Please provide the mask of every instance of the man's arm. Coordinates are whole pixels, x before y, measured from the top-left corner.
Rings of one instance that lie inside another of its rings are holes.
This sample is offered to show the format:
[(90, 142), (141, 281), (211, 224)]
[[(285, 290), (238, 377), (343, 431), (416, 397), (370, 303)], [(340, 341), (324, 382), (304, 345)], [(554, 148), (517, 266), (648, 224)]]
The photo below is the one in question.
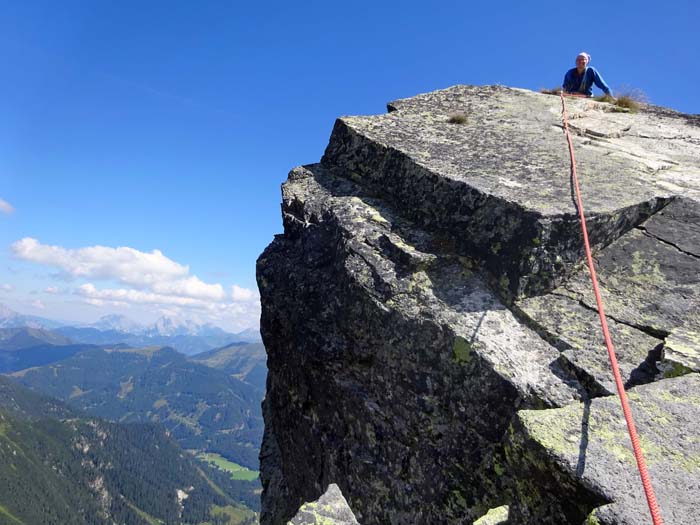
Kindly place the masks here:
[(598, 70), (593, 69), (593, 78), (595, 85), (608, 95), (612, 96), (612, 92), (602, 77), (597, 71)]

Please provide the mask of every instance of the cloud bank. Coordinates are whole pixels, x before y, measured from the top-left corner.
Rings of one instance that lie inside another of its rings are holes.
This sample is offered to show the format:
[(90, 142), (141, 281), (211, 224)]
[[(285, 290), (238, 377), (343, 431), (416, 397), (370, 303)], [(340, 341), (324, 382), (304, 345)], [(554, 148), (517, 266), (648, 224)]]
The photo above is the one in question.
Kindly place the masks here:
[[(85, 303), (100, 307), (107, 305), (119, 307), (135, 305), (171, 308), (201, 314), (214, 321), (226, 318), (240, 320), (244, 318), (256, 325), (259, 312), (258, 296), (255, 291), (232, 284), (229, 295), (220, 283), (205, 283), (195, 275), (191, 275), (189, 266), (181, 264), (167, 257), (159, 250), (144, 252), (128, 247), (93, 246), (74, 249), (44, 244), (33, 238), (27, 237), (17, 241), (11, 245), (12, 254), (19, 259), (36, 263), (58, 270), (57, 279), (69, 278), (85, 281), (73, 290), (73, 294), (79, 296)], [(93, 281), (112, 281), (122, 286), (99, 288)], [(49, 294), (58, 294), (59, 288), (51, 286), (43, 290)]]

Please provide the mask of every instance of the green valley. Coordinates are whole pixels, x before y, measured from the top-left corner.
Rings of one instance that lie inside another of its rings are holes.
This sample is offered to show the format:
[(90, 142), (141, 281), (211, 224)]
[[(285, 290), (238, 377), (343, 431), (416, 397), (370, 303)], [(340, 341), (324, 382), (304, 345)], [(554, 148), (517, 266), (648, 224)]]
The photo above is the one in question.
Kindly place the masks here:
[(253, 481), (259, 477), (259, 472), (252, 470), (246, 468), (233, 462), (229, 461), (218, 454), (206, 453), (200, 453), (196, 457), (213, 465), (221, 470), (229, 473), (232, 479), (239, 480)]

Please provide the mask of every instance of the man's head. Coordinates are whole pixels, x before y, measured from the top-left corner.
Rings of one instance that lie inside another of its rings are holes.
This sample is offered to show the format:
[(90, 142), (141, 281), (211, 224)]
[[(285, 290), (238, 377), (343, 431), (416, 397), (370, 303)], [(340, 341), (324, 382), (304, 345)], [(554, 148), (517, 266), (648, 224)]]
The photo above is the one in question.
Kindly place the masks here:
[(582, 73), (585, 69), (590, 61), (590, 56), (587, 52), (582, 52), (577, 55), (576, 60), (576, 66), (579, 73)]

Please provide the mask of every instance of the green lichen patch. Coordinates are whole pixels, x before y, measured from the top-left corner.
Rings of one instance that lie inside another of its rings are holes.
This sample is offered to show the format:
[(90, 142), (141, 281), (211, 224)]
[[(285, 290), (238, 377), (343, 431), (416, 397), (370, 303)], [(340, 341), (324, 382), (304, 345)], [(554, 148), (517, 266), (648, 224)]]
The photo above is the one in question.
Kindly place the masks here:
[(453, 346), (453, 356), (456, 362), (463, 364), (468, 364), (471, 360), (471, 346), (469, 342), (465, 339), (461, 337), (457, 336), (454, 341)]
[(584, 524), (585, 525), (601, 525), (600, 521), (596, 515), (597, 509), (594, 509), (588, 516)]

